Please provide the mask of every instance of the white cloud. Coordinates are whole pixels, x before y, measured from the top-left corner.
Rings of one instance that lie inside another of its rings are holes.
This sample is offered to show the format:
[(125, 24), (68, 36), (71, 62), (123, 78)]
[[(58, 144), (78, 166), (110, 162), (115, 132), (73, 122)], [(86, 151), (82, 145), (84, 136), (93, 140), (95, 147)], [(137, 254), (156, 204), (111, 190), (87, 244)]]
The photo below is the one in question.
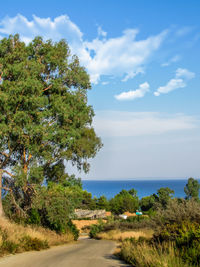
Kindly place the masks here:
[[(46, 39), (52, 39), (53, 41), (57, 41), (63, 38), (67, 40), (72, 51), (72, 54), (76, 53), (79, 57), (81, 62), (87, 69), (91, 77), (91, 81), (94, 83), (98, 83), (102, 75), (106, 75), (120, 77), (127, 76), (123, 79), (126, 80), (143, 71), (145, 65), (150, 59), (153, 53), (158, 50), (167, 34), (166, 30), (154, 36), (150, 36), (142, 40), (135, 40), (138, 33), (138, 29), (131, 29), (125, 30), (121, 36), (113, 38), (108, 38), (106, 33), (100, 26), (98, 29), (98, 37), (90, 41), (84, 40), (84, 35), (76, 24), (71, 21), (69, 17), (65, 15), (59, 16), (54, 19), (48, 18), (41, 18), (34, 15), (31, 21), (19, 14), (12, 18), (7, 16), (0, 21), (0, 34), (5, 36), (12, 34), (19, 33), (23, 41), (28, 42), (36, 36), (39, 35)], [(100, 37), (104, 37), (101, 41)]]
[(96, 39), (90, 42), (84, 42), (85, 47), (90, 51), (93, 51), (95, 55), (89, 62), (87, 66), (88, 69), (93, 78), (93, 82), (98, 82), (101, 75), (112, 75), (116, 76), (129, 75), (134, 73), (137, 74), (143, 71), (144, 65), (153, 53), (155, 51), (159, 48), (166, 35), (167, 32), (165, 31), (155, 36), (148, 37), (147, 39), (138, 41), (135, 40), (138, 30), (134, 29), (131, 29), (124, 31), (122, 36), (115, 38), (106, 39), (102, 40)]
[(143, 68), (139, 68), (135, 71), (131, 71), (125, 75), (125, 77), (120, 81), (124, 82), (128, 81), (128, 80), (133, 78), (137, 75), (141, 73), (142, 75), (144, 72)]
[(176, 71), (176, 77), (178, 78), (182, 77), (180, 78), (184, 78), (188, 80), (189, 80), (195, 77), (195, 73), (191, 72), (186, 69), (178, 68)]
[(178, 68), (176, 71), (175, 78), (172, 79), (164, 86), (159, 87), (154, 93), (155, 96), (158, 96), (163, 93), (165, 94), (180, 88), (183, 88), (187, 86), (187, 81), (195, 77), (195, 73), (191, 72), (186, 69)]
[(157, 96), (158, 96), (162, 93), (166, 93), (165, 94), (170, 92), (176, 89), (185, 87), (186, 85), (186, 83), (182, 80), (184, 79), (172, 79), (164, 86), (159, 87), (155, 93), (154, 91), (154, 95)]
[(103, 30), (99, 25), (97, 30), (98, 32), (98, 36), (106, 37), (107, 36), (107, 32), (103, 31)]
[(144, 95), (149, 91), (149, 85), (146, 81), (145, 83), (139, 85), (139, 88), (135, 90), (126, 92), (122, 92), (121, 94), (117, 95), (115, 95), (115, 98), (118, 100), (132, 100), (137, 98), (141, 98), (145, 96)]
[(160, 65), (163, 67), (165, 67), (171, 65), (171, 64), (176, 62), (180, 60), (182, 58), (178, 55), (175, 55), (175, 56), (171, 58), (166, 62)]
[(101, 111), (96, 113), (94, 120), (95, 129), (100, 136), (105, 137), (126, 137), (131, 136), (152, 135), (156, 135), (163, 134), (169, 132), (175, 131), (190, 130), (198, 127), (198, 121), (194, 117), (181, 114), (168, 115), (154, 112), (133, 112), (111, 111)]

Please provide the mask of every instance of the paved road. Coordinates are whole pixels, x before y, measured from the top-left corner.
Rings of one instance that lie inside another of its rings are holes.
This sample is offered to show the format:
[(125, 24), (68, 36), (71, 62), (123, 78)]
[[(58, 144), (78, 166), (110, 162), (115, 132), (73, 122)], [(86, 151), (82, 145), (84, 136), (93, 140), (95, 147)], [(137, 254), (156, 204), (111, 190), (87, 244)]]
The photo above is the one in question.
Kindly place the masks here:
[(60, 246), (56, 247), (46, 250), (38, 252), (28, 252), (20, 254), (8, 256), (0, 260), (0, 267), (123, 267), (129, 267), (112, 256), (112, 254), (116, 246), (115, 242), (103, 240), (83, 239), (76, 243), (68, 245)]

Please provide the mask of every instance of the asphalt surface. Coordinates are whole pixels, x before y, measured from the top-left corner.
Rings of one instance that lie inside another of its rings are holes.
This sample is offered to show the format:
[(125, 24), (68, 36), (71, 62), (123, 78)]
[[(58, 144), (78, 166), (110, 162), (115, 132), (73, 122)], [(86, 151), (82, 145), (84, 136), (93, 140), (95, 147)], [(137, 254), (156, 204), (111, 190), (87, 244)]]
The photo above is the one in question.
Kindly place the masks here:
[(128, 265), (120, 261), (112, 255), (116, 247), (116, 243), (111, 241), (103, 240), (83, 239), (72, 244), (55, 247), (50, 249), (37, 252), (28, 252), (15, 255), (10, 255), (5, 257), (0, 260), (0, 267), (123, 267), (128, 267)]

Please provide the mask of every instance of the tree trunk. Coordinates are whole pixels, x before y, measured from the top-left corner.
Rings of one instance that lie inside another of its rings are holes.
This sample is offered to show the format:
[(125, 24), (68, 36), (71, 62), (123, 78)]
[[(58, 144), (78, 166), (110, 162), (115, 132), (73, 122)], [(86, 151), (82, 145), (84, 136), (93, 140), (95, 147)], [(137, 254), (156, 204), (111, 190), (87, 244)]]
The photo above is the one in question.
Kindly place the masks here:
[(2, 180), (3, 170), (0, 170), (0, 218), (5, 216), (4, 215), (4, 214), (2, 202)]

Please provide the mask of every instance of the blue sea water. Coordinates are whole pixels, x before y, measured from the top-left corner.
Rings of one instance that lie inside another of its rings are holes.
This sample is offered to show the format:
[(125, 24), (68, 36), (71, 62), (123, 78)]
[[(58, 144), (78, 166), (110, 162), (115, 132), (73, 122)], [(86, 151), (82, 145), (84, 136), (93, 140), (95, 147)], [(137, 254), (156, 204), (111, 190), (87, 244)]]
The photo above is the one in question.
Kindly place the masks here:
[(162, 187), (168, 187), (173, 190), (175, 191), (174, 197), (185, 197), (184, 188), (184, 187), (187, 183), (187, 179), (178, 179), (146, 180), (137, 179), (139, 180), (133, 179), (135, 180), (82, 180), (83, 185), (83, 189), (87, 190), (87, 191), (92, 193), (92, 196), (101, 197), (99, 196), (104, 195), (109, 199), (113, 197), (123, 189), (128, 190), (133, 188), (137, 190), (139, 198), (150, 195), (157, 192), (158, 189)]

